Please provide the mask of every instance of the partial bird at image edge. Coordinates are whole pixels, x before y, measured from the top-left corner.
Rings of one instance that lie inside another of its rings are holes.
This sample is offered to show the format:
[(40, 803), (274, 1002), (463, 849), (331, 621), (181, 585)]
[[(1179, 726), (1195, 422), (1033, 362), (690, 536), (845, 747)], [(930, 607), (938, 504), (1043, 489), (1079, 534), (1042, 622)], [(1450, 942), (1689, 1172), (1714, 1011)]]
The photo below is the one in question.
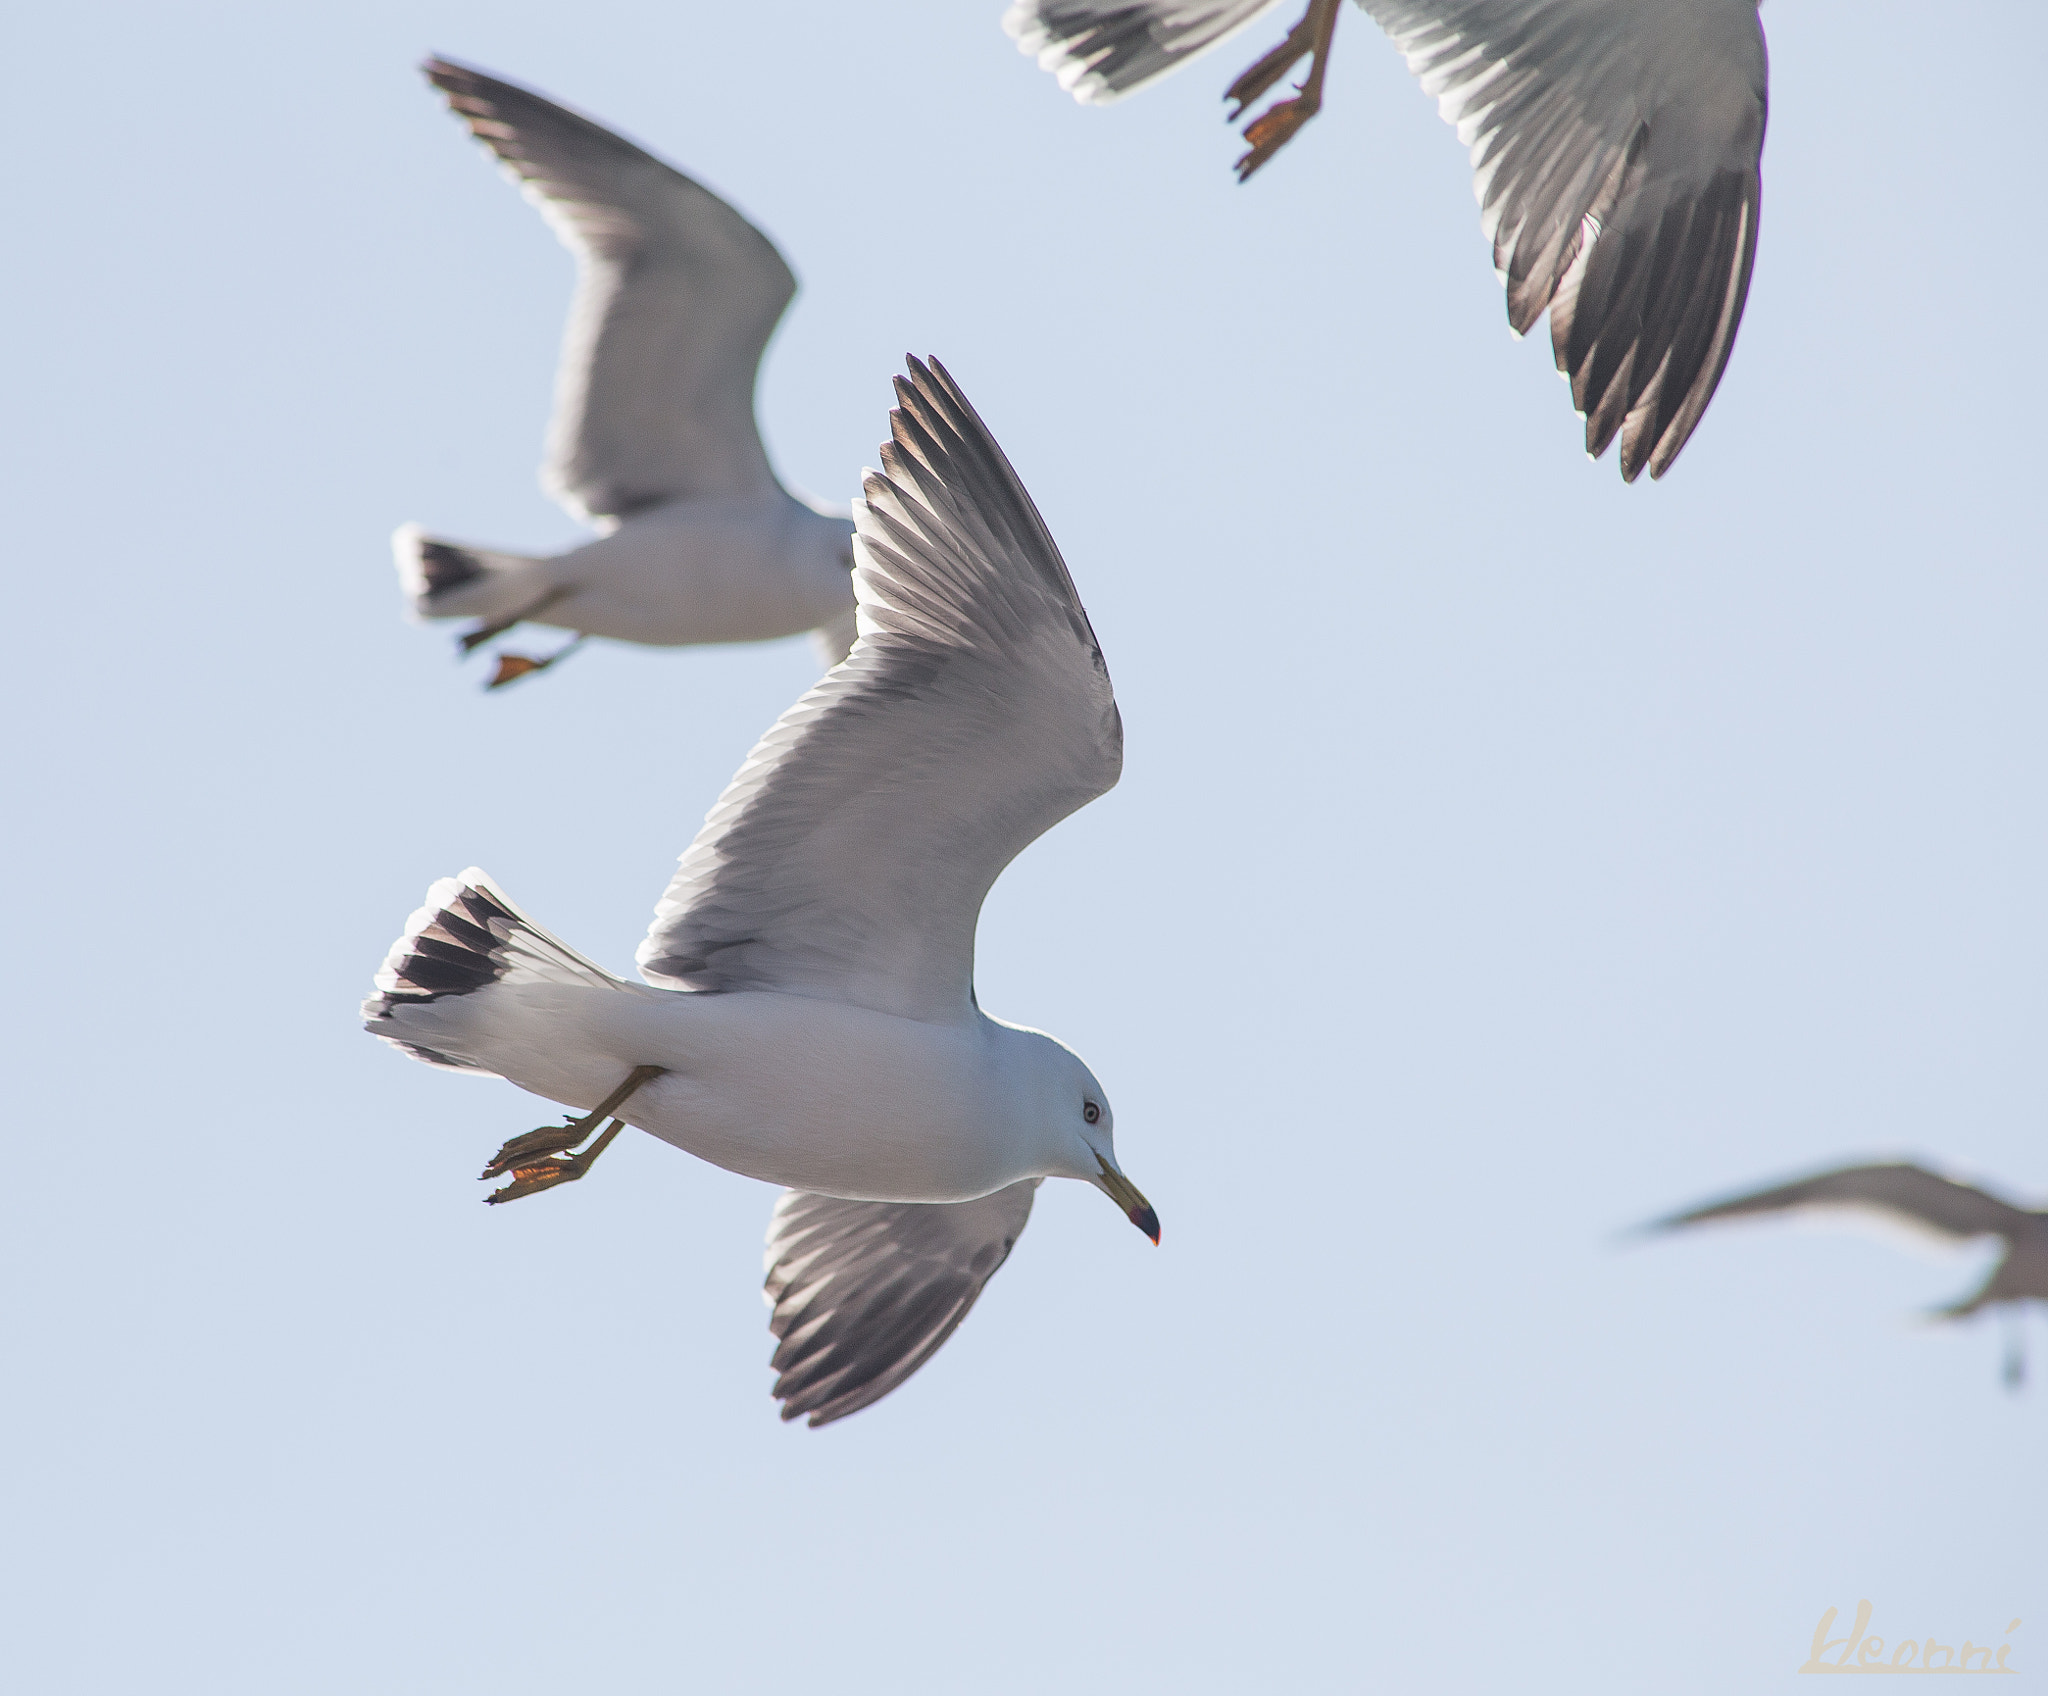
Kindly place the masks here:
[[(1469, 151), (1483, 224), (1517, 338), (1549, 311), (1553, 357), (1584, 423), (1586, 452), (1597, 460), (1619, 436), (1622, 479), (1668, 472), (1698, 426), (1724, 375), (1743, 318), (1757, 249), (1769, 65), (1756, 0), (1691, 0), (1686, 6), (1643, 6), (1627, 0), (1357, 0), (1391, 39)], [(1003, 18), (1005, 30), (1083, 104), (1102, 104), (1156, 81), (1270, 10), (1274, 0), (1019, 0)], [(1241, 179), (1259, 169), (1319, 110), (1339, 0), (1313, 0), (1286, 40), (1232, 84), (1233, 121), (1306, 54), (1313, 62), (1299, 93), (1251, 122)]]
[[(1651, 1221), (1638, 1234), (1664, 1234), (1703, 1224), (1728, 1222), (1794, 1211), (1855, 1210), (1953, 1241), (1995, 1236), (2004, 1242), (2004, 1252), (1979, 1289), (1928, 1314), (1935, 1320), (1964, 1319), (1992, 1306), (2016, 1310), (2027, 1301), (2048, 1301), (2048, 1210), (2026, 1210), (1973, 1183), (1907, 1160), (1840, 1166), (1800, 1179), (1708, 1203)], [(2003, 1375), (2009, 1388), (2018, 1388), (2025, 1374), (2016, 1332), (2010, 1333)]]

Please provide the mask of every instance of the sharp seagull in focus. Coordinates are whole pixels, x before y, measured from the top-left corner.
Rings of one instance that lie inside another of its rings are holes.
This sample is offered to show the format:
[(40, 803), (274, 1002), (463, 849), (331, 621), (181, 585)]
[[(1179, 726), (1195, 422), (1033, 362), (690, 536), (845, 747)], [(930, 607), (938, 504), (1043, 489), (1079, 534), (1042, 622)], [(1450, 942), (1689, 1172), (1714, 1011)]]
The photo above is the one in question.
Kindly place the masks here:
[[(1470, 152), (1482, 219), (1518, 338), (1549, 311), (1554, 356), (1585, 422), (1587, 453), (1598, 459), (1619, 433), (1623, 479), (1668, 471), (1704, 414), (1735, 344), (1756, 253), (1768, 67), (1756, 0), (1357, 0), (1391, 38)], [(1274, 0), (1017, 0), (1003, 19), (1006, 30), (1084, 104), (1113, 101), (1168, 73), (1268, 11)], [(1262, 167), (1319, 110), (1340, 0), (1314, 0), (1281, 45), (1247, 70), (1227, 92), (1239, 117), (1306, 56), (1311, 66), (1296, 97), (1280, 101), (1249, 124), (1240, 180)]]
[(615, 977), (536, 925), (477, 870), (435, 884), (386, 960), (364, 1011), (370, 1031), (432, 1064), (493, 1075), (587, 1113), (507, 1142), (483, 1174), (513, 1181), (488, 1199), (505, 1202), (578, 1180), (625, 1123), (728, 1169), (787, 1187), (768, 1231), (767, 1284), (782, 1416), (821, 1425), (869, 1405), (916, 1371), (961, 1321), (1021, 1233), (1042, 1178), (1093, 1183), (1157, 1243), (1158, 1217), (1118, 1165), (1108, 1099), (1087, 1065), (1052, 1037), (984, 1015), (971, 981), (977, 913), (997, 874), (1029, 842), (1118, 781), (1121, 720), (1100, 649), (1060, 554), (1008, 461), (942, 366), (911, 360), (881, 459), (856, 506), (858, 638), (853, 650), (760, 739), (684, 856), (637, 957), (650, 988)]
[[(1982, 1286), (1969, 1296), (1929, 1314), (1936, 1319), (1963, 1319), (1991, 1306), (2013, 1306), (2031, 1300), (2048, 1301), (2048, 1211), (2023, 1209), (1978, 1187), (1912, 1163), (1899, 1162), (1846, 1166), (1782, 1185), (1698, 1207), (1654, 1222), (1647, 1230), (1663, 1232), (1702, 1223), (1796, 1210), (1856, 1209), (1955, 1241), (1994, 1235), (2004, 1241), (2006, 1251)], [(2016, 1331), (2010, 1333), (2004, 1374), (2009, 1387), (2018, 1388), (2025, 1374)]]
[(797, 289), (793, 275), (770, 241), (716, 195), (609, 130), (526, 89), (438, 57), (421, 67), (476, 137), (494, 153), (578, 259), (579, 278), (562, 349), (541, 482), (550, 496), (601, 532), (596, 540), (557, 556), (537, 557), (453, 543), (406, 524), (393, 537), (400, 579), (418, 618), (478, 620), (460, 640), (465, 654), (525, 621), (575, 632), (572, 642), (544, 658), (500, 653), (492, 689), (547, 668), (591, 636), (662, 646), (760, 641), (814, 630), (825, 664), (837, 662), (853, 641), (851, 518), (793, 497), (774, 476), (756, 426), (753, 391), (763, 350)]

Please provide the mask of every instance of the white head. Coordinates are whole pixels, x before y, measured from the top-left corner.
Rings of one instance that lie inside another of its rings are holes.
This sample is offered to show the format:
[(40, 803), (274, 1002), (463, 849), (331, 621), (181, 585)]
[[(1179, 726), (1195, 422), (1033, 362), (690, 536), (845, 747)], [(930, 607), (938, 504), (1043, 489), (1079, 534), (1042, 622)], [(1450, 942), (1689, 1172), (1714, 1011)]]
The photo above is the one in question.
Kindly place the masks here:
[(1157, 1214), (1140, 1191), (1123, 1175), (1114, 1151), (1114, 1118), (1104, 1090), (1087, 1065), (1062, 1044), (1038, 1031), (1016, 1030), (1028, 1044), (1030, 1082), (1027, 1087), (1033, 1110), (1033, 1128), (1040, 1140), (1045, 1175), (1075, 1178), (1092, 1184), (1108, 1195), (1134, 1224), (1157, 1244), (1161, 1233)]

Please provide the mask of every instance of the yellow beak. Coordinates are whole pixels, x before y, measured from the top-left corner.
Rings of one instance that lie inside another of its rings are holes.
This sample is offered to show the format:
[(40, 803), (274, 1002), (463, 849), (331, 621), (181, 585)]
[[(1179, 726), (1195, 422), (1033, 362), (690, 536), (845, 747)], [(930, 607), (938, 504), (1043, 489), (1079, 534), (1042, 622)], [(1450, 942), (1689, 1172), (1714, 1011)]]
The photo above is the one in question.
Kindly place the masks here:
[(1156, 1212), (1135, 1185), (1098, 1153), (1101, 1175), (1095, 1182), (1125, 1213), (1128, 1218), (1157, 1245), (1160, 1240), (1160, 1225)]

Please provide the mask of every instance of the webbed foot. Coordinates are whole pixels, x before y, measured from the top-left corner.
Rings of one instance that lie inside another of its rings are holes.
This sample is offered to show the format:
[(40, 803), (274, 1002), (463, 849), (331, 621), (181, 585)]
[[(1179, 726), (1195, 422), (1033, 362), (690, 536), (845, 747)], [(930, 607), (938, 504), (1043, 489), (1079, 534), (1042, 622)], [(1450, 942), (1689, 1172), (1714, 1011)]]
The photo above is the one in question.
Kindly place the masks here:
[(499, 689), (525, 676), (545, 670), (577, 649), (588, 639), (581, 634), (552, 654), (539, 658), (501, 651), (497, 656), (497, 666), (493, 676), (484, 686), (487, 691)]
[(1234, 165), (1241, 183), (1266, 164), (1320, 110), (1321, 96), (1340, 0), (1311, 0), (1307, 10), (1282, 43), (1250, 67), (1227, 89), (1225, 98), (1238, 102), (1228, 119), (1235, 123), (1252, 103), (1264, 96), (1305, 55), (1311, 55), (1310, 71), (1294, 97), (1278, 102), (1248, 124), (1243, 134), (1252, 147)]
[(564, 1125), (543, 1127), (506, 1141), (480, 1175), (480, 1182), (508, 1175), (515, 1181), (485, 1197), (487, 1204), (498, 1204), (581, 1179), (625, 1124), (616, 1119), (581, 1153), (569, 1153), (650, 1079), (663, 1074), (665, 1068), (645, 1065), (634, 1068), (625, 1081), (586, 1116), (569, 1119)]

